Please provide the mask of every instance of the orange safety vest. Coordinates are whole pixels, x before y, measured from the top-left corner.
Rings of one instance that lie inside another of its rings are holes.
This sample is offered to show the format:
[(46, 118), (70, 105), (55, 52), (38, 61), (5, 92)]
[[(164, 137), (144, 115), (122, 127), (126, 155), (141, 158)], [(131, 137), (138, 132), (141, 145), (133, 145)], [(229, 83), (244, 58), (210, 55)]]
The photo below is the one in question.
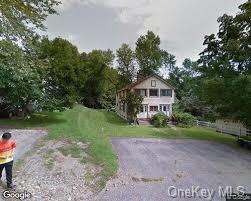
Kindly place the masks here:
[(4, 164), (12, 161), (13, 159), (14, 149), (15, 151), (16, 146), (16, 142), (13, 140), (9, 140), (5, 142), (2, 140), (0, 140), (0, 157), (7, 157), (5, 158), (0, 158), (0, 164)]

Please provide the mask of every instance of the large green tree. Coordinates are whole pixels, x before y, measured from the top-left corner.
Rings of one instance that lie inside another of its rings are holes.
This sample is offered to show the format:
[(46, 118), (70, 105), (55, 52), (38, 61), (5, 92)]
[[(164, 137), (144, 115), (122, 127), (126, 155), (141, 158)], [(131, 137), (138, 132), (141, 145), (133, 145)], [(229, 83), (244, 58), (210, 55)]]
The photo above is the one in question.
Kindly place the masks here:
[(118, 66), (118, 72), (120, 73), (121, 77), (121, 85), (126, 85), (133, 82), (133, 79), (134, 81), (136, 71), (135, 66), (135, 55), (133, 51), (128, 44), (122, 44), (122, 46), (118, 49), (116, 53)]
[(205, 37), (204, 45), (206, 46), (205, 50), (200, 54), (201, 56), (199, 61), (200, 65), (200, 73), (203, 80), (201, 87), (201, 97), (210, 105), (214, 106), (219, 114), (223, 117), (239, 120), (250, 126), (251, 124), (251, 95), (250, 91), (251, 59), (251, 2), (249, 1), (239, 6), (240, 12), (235, 16), (224, 15), (218, 19), (219, 25), (219, 30), (217, 35), (213, 34)]
[(45, 27), (43, 23), (49, 14), (56, 14), (55, 7), (59, 4), (59, 0), (0, 0), (0, 37), (5, 39), (26, 41), (32, 38), (37, 28), (44, 31)]
[(1, 109), (7, 112), (18, 113), (22, 113), (23, 115), (27, 112), (30, 112), (30, 104), (39, 103), (43, 95), (42, 90), (42, 81), (41, 77), (40, 77), (33, 59), (31, 57), (15, 44), (9, 41), (3, 40), (0, 43), (0, 103)]
[(200, 89), (200, 85), (201, 79), (197, 71), (198, 71), (198, 63), (193, 61), (189, 59), (185, 59), (182, 65), (183, 66), (171, 66), (169, 69), (169, 80), (176, 88), (176, 100), (174, 108), (174, 111), (179, 112), (187, 112), (201, 119), (206, 120), (211, 120), (209, 121), (215, 120), (215, 114), (213, 108), (205, 104), (205, 100), (204, 102), (198, 95), (198, 90)]
[(82, 102), (85, 106), (95, 108), (101, 108), (104, 104), (103, 100), (106, 91), (106, 87), (107, 85), (105, 84), (109, 76), (107, 76), (108, 70), (108, 69), (113, 62), (114, 56), (111, 50), (104, 51), (102, 50), (93, 50), (93, 51), (87, 54), (82, 54), (82, 62), (85, 66), (86, 70), (87, 79), (84, 87), (82, 88), (81, 95)]
[(77, 48), (68, 41), (64, 39), (60, 38), (56, 38), (51, 41), (45, 37), (39, 45), (38, 51), (40, 60), (44, 61), (43, 69), (39, 69), (44, 80), (44, 84), (46, 89), (46, 99), (54, 100), (54, 104), (50, 103), (47, 107), (49, 108), (50, 106), (54, 108), (61, 107), (71, 107), (75, 102), (79, 101), (79, 89), (85, 84), (86, 78), (86, 70), (84, 65), (81, 65), (80, 59), (80, 55)]
[(144, 77), (152, 74), (153, 73), (157, 73), (160, 68), (161, 68), (162, 60), (161, 60), (160, 37), (156, 35), (151, 31), (148, 31), (146, 35), (143, 35), (139, 37), (136, 43), (136, 48), (135, 53), (137, 61), (139, 68), (139, 73), (138, 71), (139, 76)]

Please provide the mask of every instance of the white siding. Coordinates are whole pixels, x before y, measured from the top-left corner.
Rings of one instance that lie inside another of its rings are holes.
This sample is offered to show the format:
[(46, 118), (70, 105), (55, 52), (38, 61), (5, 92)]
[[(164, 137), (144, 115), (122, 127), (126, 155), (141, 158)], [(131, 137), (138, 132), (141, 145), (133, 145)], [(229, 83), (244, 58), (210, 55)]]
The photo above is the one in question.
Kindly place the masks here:
[[(152, 77), (146, 80), (134, 87), (134, 89), (148, 89), (148, 96), (149, 96), (149, 89), (158, 89), (159, 91), (159, 96), (160, 94), (160, 89), (172, 89), (171, 87), (167, 85), (163, 82), (154, 77)], [(172, 104), (174, 103), (174, 99), (175, 95), (174, 90), (172, 90), (172, 97), (159, 97), (161, 96), (154, 98), (156, 97), (146, 97), (144, 99), (143, 104), (155, 105), (166, 104)], [(151, 80), (156, 80), (156, 87), (152, 87), (151, 84)]]
[[(174, 103), (175, 97), (175, 93), (173, 88), (161, 80), (156, 77), (153, 76), (142, 82), (137, 85), (130, 90), (133, 91), (136, 89), (146, 89), (147, 91), (147, 97), (144, 97), (144, 99), (142, 103), (142, 105), (147, 105), (148, 109), (147, 116), (149, 118), (153, 115), (157, 113), (158, 112), (154, 112), (150, 111), (150, 107), (153, 106), (158, 106), (158, 110), (161, 104), (162, 105), (169, 105), (170, 109), (167, 113), (167, 115), (171, 115), (172, 113), (172, 104)], [(123, 118), (127, 119), (126, 109), (125, 112), (122, 109), (121, 111), (120, 103), (121, 105), (121, 100), (123, 96), (123, 92), (125, 96), (126, 91), (125, 90), (118, 93), (117, 92), (116, 101), (116, 110), (119, 116), (123, 117)], [(163, 89), (171, 89), (172, 91), (172, 97), (166, 97), (160, 96), (160, 90)], [(149, 94), (149, 90), (152, 89), (157, 89), (158, 91), (158, 97), (150, 97)], [(156, 80), (156, 86), (151, 86), (151, 82), (152, 80)], [(138, 118), (141, 118), (141, 115), (138, 115)]]

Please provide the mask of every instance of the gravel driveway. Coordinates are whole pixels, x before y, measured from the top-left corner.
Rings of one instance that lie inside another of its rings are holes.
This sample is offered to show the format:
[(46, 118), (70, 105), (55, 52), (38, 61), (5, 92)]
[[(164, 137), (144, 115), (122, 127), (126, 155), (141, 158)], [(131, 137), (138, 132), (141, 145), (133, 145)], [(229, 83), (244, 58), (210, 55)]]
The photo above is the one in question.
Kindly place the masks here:
[[(95, 200), (102, 201), (164, 201), (173, 200), (177, 201), (198, 200), (213, 200), (217, 201), (226, 200), (219, 196), (219, 190), (224, 189), (228, 186), (232, 186), (236, 192), (236, 186), (243, 186), (247, 191), (251, 193), (251, 153), (243, 150), (237, 150), (228, 146), (216, 143), (206, 141), (186, 140), (168, 140), (146, 139), (121, 139), (117, 138), (112, 140), (112, 144), (118, 155), (119, 163), (119, 169), (118, 176), (109, 182), (105, 190), (101, 192)], [(192, 190), (192, 185), (196, 194), (190, 194), (188, 190)], [(206, 191), (194, 189), (198, 186), (205, 189)], [(183, 189), (189, 193), (185, 198)], [(196, 195), (190, 199), (187, 197)], [(212, 191), (209, 194), (208, 190)]]

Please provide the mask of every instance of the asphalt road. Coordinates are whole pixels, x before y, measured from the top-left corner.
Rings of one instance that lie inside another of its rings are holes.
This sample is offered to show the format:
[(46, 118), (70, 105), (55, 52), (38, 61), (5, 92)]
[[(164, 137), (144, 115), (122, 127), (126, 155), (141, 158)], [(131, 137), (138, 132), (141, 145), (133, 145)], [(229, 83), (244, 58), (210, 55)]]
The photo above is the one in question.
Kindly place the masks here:
[[(236, 193), (238, 185), (244, 187), (246, 191), (251, 192), (251, 153), (247, 151), (232, 148), (228, 146), (216, 143), (206, 141), (186, 140), (168, 140), (146, 139), (121, 139), (117, 138), (112, 140), (112, 144), (118, 155), (119, 163), (119, 169), (118, 176), (109, 182), (106, 189), (99, 194), (94, 200), (101, 201), (167, 201), (171, 200), (180, 201), (194, 201), (209, 200), (220, 201), (225, 199), (220, 196), (222, 191), (230, 185)], [(187, 194), (185, 197), (184, 190), (186, 190)], [(238, 190), (243, 190), (240, 186)]]

